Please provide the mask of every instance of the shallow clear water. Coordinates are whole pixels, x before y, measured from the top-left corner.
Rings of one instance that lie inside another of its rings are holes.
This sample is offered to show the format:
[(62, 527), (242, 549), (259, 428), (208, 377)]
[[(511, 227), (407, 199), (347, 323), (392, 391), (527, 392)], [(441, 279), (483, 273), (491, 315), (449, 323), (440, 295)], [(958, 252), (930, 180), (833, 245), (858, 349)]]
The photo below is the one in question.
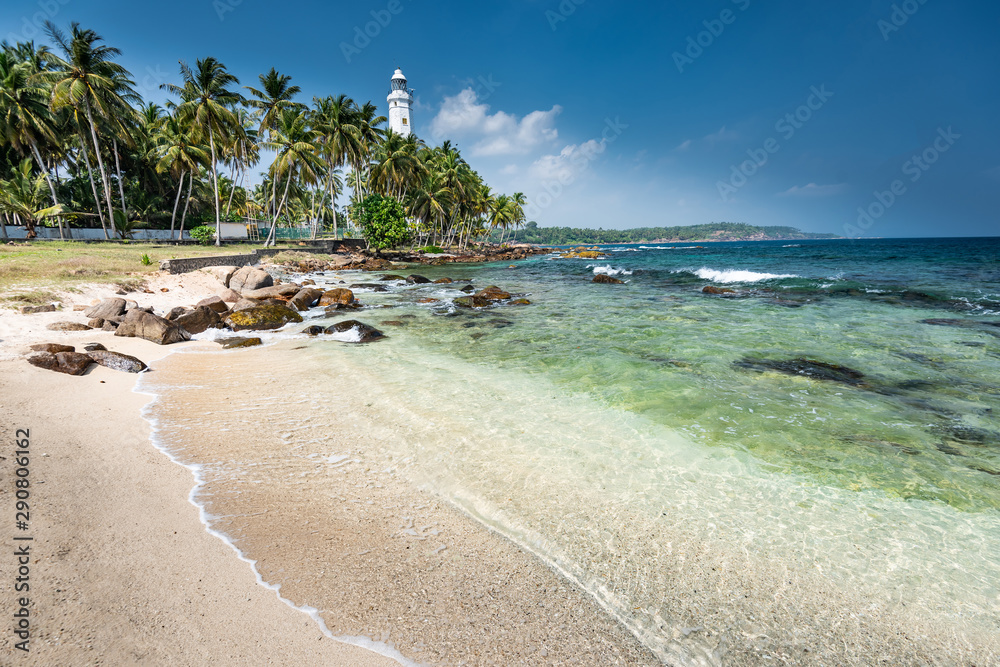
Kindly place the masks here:
[[(904, 627), (955, 658), (967, 644), (994, 658), (1000, 622), (1000, 331), (1000, 241), (976, 240), (712, 244), (706, 247), (608, 248), (608, 260), (541, 258), (503, 266), (420, 268), (427, 277), (451, 276), (526, 294), (533, 305), (468, 311), (451, 305), (464, 283), (413, 286), (387, 282), (390, 292), (355, 291), (372, 308), (350, 316), (385, 330), (390, 339), (364, 347), (314, 339), (293, 353), (285, 343), (258, 351), (273, 361), (276, 378), (293, 374), (297, 386), (313, 392), (362, 391), (392, 436), (384, 446), (414, 462), (407, 474), (534, 552), (589, 590), (664, 659), (693, 664), (716, 664), (727, 646), (756, 641), (825, 646), (821, 628), (835, 626), (865, 660), (864, 640), (888, 647)], [(320, 285), (374, 281), (371, 275), (331, 273), (314, 277)], [(616, 274), (626, 285), (592, 284), (595, 273)], [(735, 290), (721, 295), (702, 294), (705, 285)], [(267, 337), (276, 340), (306, 338), (282, 332)]]

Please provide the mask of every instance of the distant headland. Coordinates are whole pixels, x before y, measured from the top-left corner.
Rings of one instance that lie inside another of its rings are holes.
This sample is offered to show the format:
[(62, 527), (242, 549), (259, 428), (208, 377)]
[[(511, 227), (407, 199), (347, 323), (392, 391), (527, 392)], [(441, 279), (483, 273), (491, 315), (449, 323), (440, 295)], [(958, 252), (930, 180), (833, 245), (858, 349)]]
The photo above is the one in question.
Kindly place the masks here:
[(514, 239), (519, 242), (547, 245), (638, 243), (665, 243), (688, 242), (828, 239), (843, 238), (837, 235), (805, 232), (793, 227), (783, 226), (757, 226), (741, 223), (713, 223), (685, 226), (661, 227), (645, 227), (621, 230), (609, 229), (587, 229), (563, 227), (541, 227), (530, 221), (525, 227), (515, 233)]

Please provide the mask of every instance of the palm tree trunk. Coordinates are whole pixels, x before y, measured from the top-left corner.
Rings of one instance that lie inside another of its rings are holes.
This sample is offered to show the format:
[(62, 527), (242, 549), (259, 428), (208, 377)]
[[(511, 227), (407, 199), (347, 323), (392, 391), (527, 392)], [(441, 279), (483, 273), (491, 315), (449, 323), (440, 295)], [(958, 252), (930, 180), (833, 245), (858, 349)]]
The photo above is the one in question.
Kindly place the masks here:
[(93, 195), (95, 199), (95, 206), (98, 212), (103, 232), (106, 240), (110, 240), (101, 205), (99, 196), (93, 176), (91, 164), (89, 160), (89, 151), (86, 146), (86, 141), (84, 137), (81, 137), (81, 144), (87, 169), (89, 179), (92, 189)]
[(178, 231), (178, 240), (183, 240), (183, 233), (186, 216), (193, 188), (193, 170), (189, 176), (189, 187), (183, 211), (179, 230)]
[(281, 202), (276, 211), (268, 238), (269, 243), (265, 243), (265, 245), (276, 245), (276, 233), (275, 233), (278, 217), (286, 202), (290, 184), (292, 180), (294, 172), (294, 166), (289, 172), (288, 177)]
[(114, 139), (113, 142), (116, 170), (122, 205), (122, 210), (127, 222), (128, 214), (126, 200), (123, 187), (123, 182), (120, 167), (120, 161), (117, 143), (117, 139)]
[(177, 194), (175, 198), (171, 220), (171, 224), (169, 238), (172, 238), (175, 227), (176, 214), (183, 186), (183, 181), (186, 174), (186, 170), (182, 170), (180, 180), (177, 189)]
[[(70, 225), (69, 220), (66, 220), (64, 229), (65, 231), (65, 240), (71, 240), (73, 239), (71, 226)], [(54, 160), (53, 165), (53, 169), (55, 177), (55, 183), (61, 186), (58, 170), (58, 162)]]
[[(39, 168), (44, 175), (49, 188), (54, 206), (59, 204), (54, 186), (51, 180), (48, 169), (44, 163), (37, 147), (37, 143), (32, 139), (30, 143), (33, 155)], [(62, 217), (58, 217), (57, 221), (60, 233), (60, 240), (65, 240)]]
[(0, 237), (4, 240), (9, 240), (8, 233), (6, 229), (6, 218), (7, 214), (2, 215), (4, 216), (0, 216)]
[(108, 206), (109, 218), (109, 223), (114, 226), (113, 203), (111, 197), (110, 185), (103, 163), (97, 138), (96, 129), (93, 120), (91, 109), (89, 102), (89, 98), (85, 97), (84, 100), (93, 143), (101, 177), (105, 192), (106, 201)]
[(215, 246), (221, 246), (221, 225), (219, 201), (216, 161), (216, 156), (214, 144), (214, 133), (209, 129), (212, 166), (214, 201), (216, 216), (216, 233)]
[[(234, 184), (231, 191), (227, 204), (225, 215), (228, 218), (230, 212), (233, 199), (238, 184), (234, 180)], [(240, 171), (240, 182), (242, 182), (244, 172)], [(235, 177), (235, 170), (232, 175)]]

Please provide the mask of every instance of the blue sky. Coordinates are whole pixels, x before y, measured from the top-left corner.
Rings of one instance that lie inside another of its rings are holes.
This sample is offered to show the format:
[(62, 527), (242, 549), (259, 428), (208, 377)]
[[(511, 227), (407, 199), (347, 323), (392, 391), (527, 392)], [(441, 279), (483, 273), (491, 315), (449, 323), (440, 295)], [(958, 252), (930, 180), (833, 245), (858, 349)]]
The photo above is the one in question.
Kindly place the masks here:
[(984, 0), (844, 0), (837, 2), (738, 0), (614, 3), (591, 0), (530, 0), (484, 3), (393, 0), (276, 3), (257, 0), (177, 0), (169, 4), (78, 0), (7, 0), (0, 22), (0, 38), (46, 40), (35, 24), (47, 17), (64, 28), (76, 20), (119, 48), (146, 99), (164, 101), (159, 83), (178, 81), (177, 61), (216, 56), (248, 86), (273, 65), (303, 88), (303, 102), (317, 95), (345, 93), (359, 101), (372, 100), (384, 111), (389, 78), (398, 64), (418, 94), (413, 127), (429, 143), (449, 138), (497, 191), (526, 193), (530, 217), (542, 225), (618, 228), (727, 221), (795, 226), (808, 231), (871, 236), (997, 235), (1000, 231), (1000, 39), (1000, 5)]

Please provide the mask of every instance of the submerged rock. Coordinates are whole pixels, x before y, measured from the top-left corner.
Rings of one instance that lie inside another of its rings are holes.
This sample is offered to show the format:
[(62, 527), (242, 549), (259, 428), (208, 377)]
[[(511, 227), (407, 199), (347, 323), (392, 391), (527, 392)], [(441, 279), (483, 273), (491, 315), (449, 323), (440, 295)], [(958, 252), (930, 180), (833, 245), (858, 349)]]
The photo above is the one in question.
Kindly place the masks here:
[(445, 277), (444, 277), (433, 281), (434, 284), (451, 284), (454, 282), (451, 278)]
[(491, 302), (476, 295), (471, 296), (459, 297), (453, 300), (455, 306), (466, 308), (477, 308), (488, 307)]
[(376, 283), (356, 283), (349, 286), (352, 289), (366, 289), (371, 290), (378, 293), (384, 293), (390, 291), (386, 286)]
[(96, 363), (111, 369), (131, 373), (138, 373), (148, 369), (147, 365), (136, 357), (112, 351), (102, 350), (94, 350), (89, 353), (90, 358)]
[(228, 338), (218, 339), (217, 342), (221, 345), (223, 349), (231, 349), (244, 348), (262, 345), (262, 339), (257, 337), (247, 338), (249, 337), (230, 337)]
[(32, 365), (44, 369), (71, 375), (82, 375), (94, 361), (86, 354), (74, 352), (60, 352), (53, 354), (44, 352), (30, 357), (26, 360)]
[(511, 294), (503, 290), (496, 286), (488, 286), (475, 294), (473, 298), (477, 298), (489, 301), (496, 301), (507, 300), (511, 298)]
[(319, 325), (313, 325), (304, 329), (301, 333), (306, 334), (312, 336), (320, 335), (325, 333), (326, 328)]
[(624, 281), (605, 274), (599, 274), (594, 276), (592, 280), (593, 283), (606, 284), (613, 284), (617, 285), (624, 284)]
[(353, 330), (357, 330), (360, 340), (351, 342), (366, 343), (381, 339), (385, 337), (383, 333), (375, 328), (355, 320), (347, 320), (335, 324), (326, 329), (326, 333), (344, 333)]
[(710, 285), (703, 287), (702, 291), (703, 293), (716, 295), (731, 294), (736, 293), (736, 291), (732, 289), (726, 288), (720, 288)]
[(382, 281), (402, 281), (406, 280), (404, 276), (392, 274), (388, 274), (383, 276), (379, 279)]
[(835, 382), (857, 387), (866, 387), (865, 376), (860, 372), (843, 366), (802, 358), (787, 360), (774, 360), (748, 357), (734, 363), (736, 367), (758, 372), (776, 372), (788, 375), (809, 377), (811, 379)]
[(414, 284), (425, 284), (432, 282), (427, 278), (420, 275), (411, 275), (405, 278), (407, 283)]
[(280, 328), (291, 322), (301, 323), (304, 319), (296, 311), (284, 305), (261, 305), (232, 313), (225, 318), (225, 324), (235, 331), (250, 330), (270, 330)]

